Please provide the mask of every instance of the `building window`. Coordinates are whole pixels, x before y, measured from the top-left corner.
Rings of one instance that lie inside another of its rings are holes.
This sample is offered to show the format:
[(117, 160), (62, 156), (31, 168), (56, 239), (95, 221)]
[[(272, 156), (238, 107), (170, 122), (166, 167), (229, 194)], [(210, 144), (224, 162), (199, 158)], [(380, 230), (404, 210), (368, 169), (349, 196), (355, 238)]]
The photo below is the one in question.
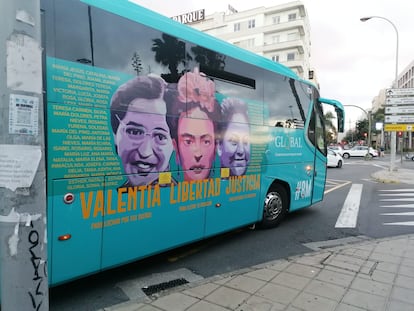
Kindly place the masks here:
[(295, 60), (295, 53), (288, 53), (287, 56), (287, 61), (291, 61)]
[(272, 18), (273, 24), (279, 24), (280, 22), (280, 16), (273, 16)]
[(272, 61), (277, 62), (279, 62), (279, 55), (274, 55), (271, 57)]
[(249, 38), (251, 39), (247, 39), (247, 47), (248, 47), (250, 48), (255, 46), (255, 39), (253, 38)]
[(240, 23), (235, 23), (234, 26), (234, 32), (236, 32), (240, 31)]
[(288, 36), (288, 41), (290, 41), (297, 40), (298, 38), (298, 33), (296, 32), (292, 33), (288, 33), (287, 38)]
[(254, 28), (255, 28), (255, 20), (253, 19), (251, 20), (249, 20), (248, 23), (248, 27), (249, 29)]
[(272, 38), (272, 42), (273, 44), (281, 42), (280, 41), (280, 35), (273, 35)]
[(289, 14), (288, 17), (288, 21), (292, 21), (296, 20), (297, 16), (296, 18), (296, 13), (291, 13), (293, 14)]

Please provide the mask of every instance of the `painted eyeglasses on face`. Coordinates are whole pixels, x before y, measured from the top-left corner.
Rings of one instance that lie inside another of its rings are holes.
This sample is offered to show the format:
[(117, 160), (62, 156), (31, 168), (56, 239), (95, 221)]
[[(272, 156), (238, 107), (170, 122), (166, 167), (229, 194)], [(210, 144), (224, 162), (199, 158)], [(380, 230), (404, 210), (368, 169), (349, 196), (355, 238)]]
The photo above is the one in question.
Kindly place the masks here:
[(121, 120), (117, 114), (114, 114), (118, 120), (120, 124), (122, 133), (131, 143), (138, 144), (142, 143), (146, 136), (150, 137), (152, 142), (158, 145), (164, 145), (168, 144), (171, 139), (170, 135), (166, 130), (156, 129), (151, 131), (147, 131), (147, 130), (144, 126), (132, 124), (126, 124)]

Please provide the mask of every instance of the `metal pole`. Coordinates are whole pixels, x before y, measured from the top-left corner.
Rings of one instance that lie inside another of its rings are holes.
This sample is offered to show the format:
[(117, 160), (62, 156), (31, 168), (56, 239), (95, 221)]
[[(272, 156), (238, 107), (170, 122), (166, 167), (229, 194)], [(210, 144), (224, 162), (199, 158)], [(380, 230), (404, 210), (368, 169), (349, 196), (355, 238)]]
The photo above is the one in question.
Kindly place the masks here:
[[(396, 35), (396, 57), (395, 70), (395, 74), (393, 86), (394, 88), (398, 88), (398, 68), (399, 46), (399, 36), (398, 31), (396, 27), (393, 22), (386, 18), (381, 16), (370, 16), (361, 18), (359, 19), (363, 22), (364, 22), (370, 19), (375, 18), (383, 19), (384, 20), (391, 24), (395, 31)], [(396, 132), (392, 130), (391, 135), (391, 148), (390, 153), (391, 151), (390, 162), (390, 171), (396, 171), (397, 169), (394, 164), (395, 164), (396, 154)]]
[(46, 185), (44, 157), (44, 128), (42, 86), (42, 62), (40, 0), (0, 0), (0, 7), (0, 66), (1, 70), (0, 91), (0, 261), (1, 311), (49, 310), (48, 294), (46, 220)]

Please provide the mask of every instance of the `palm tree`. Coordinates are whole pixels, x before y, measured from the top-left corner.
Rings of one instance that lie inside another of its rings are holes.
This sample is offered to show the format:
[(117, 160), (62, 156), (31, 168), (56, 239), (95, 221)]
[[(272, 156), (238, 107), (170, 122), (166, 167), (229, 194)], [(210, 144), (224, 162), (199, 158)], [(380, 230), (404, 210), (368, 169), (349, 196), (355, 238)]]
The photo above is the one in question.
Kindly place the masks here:
[(177, 82), (180, 76), (178, 68), (181, 63), (185, 67), (187, 61), (191, 58), (185, 51), (185, 42), (181, 41), (176, 38), (169, 35), (163, 33), (161, 38), (153, 39), (153, 45), (151, 49), (155, 54), (155, 61), (163, 65), (168, 67), (170, 73), (161, 75), (166, 81), (172, 83)]

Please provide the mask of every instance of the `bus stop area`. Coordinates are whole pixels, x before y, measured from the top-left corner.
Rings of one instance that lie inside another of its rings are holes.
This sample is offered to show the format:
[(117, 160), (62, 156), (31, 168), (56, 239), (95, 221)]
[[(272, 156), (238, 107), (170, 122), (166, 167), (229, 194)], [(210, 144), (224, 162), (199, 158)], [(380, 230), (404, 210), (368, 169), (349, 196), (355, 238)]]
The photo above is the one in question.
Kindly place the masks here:
[[(147, 297), (139, 301), (131, 301), (100, 310), (102, 311), (216, 311), (235, 310), (239, 311), (302, 310), (322, 310), (343, 311), (382, 310), (393, 311), (414, 310), (414, 234), (377, 239), (371, 239), (364, 237), (347, 238), (333, 241), (334, 244), (319, 245), (311, 248), (313, 252), (270, 262), (238, 271), (179, 286)], [(414, 184), (414, 170), (399, 167), (396, 171), (382, 170), (371, 176), (379, 182)]]

